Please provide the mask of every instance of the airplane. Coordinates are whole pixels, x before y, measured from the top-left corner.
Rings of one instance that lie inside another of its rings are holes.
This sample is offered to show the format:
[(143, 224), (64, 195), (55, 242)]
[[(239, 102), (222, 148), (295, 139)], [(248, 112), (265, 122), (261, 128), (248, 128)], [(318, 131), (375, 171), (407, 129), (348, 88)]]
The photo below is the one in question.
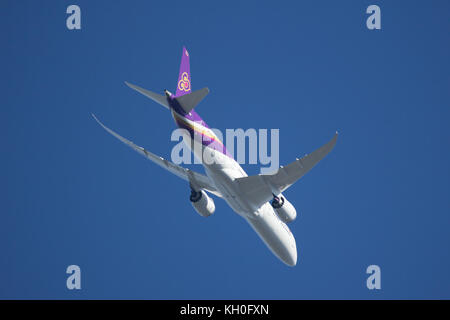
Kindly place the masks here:
[[(287, 224), (296, 219), (297, 213), (295, 208), (282, 193), (292, 185), (310, 170), (333, 149), (337, 141), (338, 133), (327, 143), (313, 152), (285, 166), (281, 166), (275, 173), (248, 176), (239, 164), (231, 155), (220, 140), (194, 109), (210, 91), (207, 87), (192, 92), (189, 56), (188, 51), (183, 47), (182, 55), (177, 86), (175, 95), (164, 89), (164, 95), (158, 94), (129, 83), (125, 82), (128, 86), (169, 110), (177, 126), (183, 129), (183, 140), (189, 142), (188, 146), (194, 156), (202, 162), (206, 175), (185, 168), (156, 155), (126, 139), (107, 127), (93, 114), (94, 119), (109, 133), (148, 159), (189, 183), (190, 189), (190, 202), (197, 213), (204, 217), (211, 216), (215, 210), (215, 204), (209, 193), (225, 200), (228, 205), (239, 215), (246, 220), (276, 257), (289, 266), (295, 266), (297, 262), (297, 249), (295, 239)], [(206, 154), (216, 161), (203, 161)]]

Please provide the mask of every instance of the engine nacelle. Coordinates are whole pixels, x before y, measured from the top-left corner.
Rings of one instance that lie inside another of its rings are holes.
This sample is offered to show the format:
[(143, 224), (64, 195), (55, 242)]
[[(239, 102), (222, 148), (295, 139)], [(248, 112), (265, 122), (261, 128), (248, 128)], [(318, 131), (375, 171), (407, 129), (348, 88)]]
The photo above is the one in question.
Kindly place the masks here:
[(287, 223), (291, 222), (296, 219), (297, 214), (296, 210), (292, 204), (286, 199), (282, 196), (278, 197), (275, 196), (272, 201), (271, 204), (279, 218), (284, 222)]
[(193, 190), (191, 190), (191, 194), (190, 199), (192, 205), (198, 214), (202, 216), (203, 217), (207, 217), (213, 214), (215, 210), (215, 207), (214, 200), (208, 196), (204, 190), (197, 191)]

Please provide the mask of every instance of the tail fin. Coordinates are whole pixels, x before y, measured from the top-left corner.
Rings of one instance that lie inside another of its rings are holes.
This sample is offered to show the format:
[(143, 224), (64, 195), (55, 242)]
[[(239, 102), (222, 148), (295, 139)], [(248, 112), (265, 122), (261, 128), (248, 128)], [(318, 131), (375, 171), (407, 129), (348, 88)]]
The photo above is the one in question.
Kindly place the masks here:
[(191, 78), (190, 73), (189, 54), (185, 47), (183, 47), (182, 59), (181, 60), (179, 75), (177, 84), (177, 88), (175, 97), (178, 97), (191, 93)]

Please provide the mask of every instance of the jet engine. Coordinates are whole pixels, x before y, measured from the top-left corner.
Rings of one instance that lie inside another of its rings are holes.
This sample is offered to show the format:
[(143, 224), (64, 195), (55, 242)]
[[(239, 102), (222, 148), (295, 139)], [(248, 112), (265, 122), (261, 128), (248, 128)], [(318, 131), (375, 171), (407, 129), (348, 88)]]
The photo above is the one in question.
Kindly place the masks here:
[(272, 207), (274, 208), (276, 213), (281, 220), (286, 223), (293, 222), (291, 221), (295, 220), (297, 215), (296, 210), (292, 204), (286, 199), (282, 196), (279, 197), (275, 196), (274, 197), (271, 203)]
[(202, 216), (203, 217), (207, 217), (213, 214), (215, 210), (215, 207), (214, 200), (208, 196), (204, 190), (196, 191), (192, 189), (191, 191), (190, 200), (192, 205), (198, 214)]

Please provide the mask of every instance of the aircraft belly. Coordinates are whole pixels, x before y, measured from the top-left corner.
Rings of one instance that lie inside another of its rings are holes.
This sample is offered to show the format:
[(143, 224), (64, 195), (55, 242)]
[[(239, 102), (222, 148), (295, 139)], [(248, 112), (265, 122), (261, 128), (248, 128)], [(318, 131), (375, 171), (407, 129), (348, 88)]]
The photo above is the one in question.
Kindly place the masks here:
[(208, 156), (215, 159), (217, 161), (210, 163), (204, 162), (202, 163), (205, 169), (206, 175), (209, 177), (221, 194), (223, 198), (234, 211), (243, 217), (247, 217), (252, 214), (252, 209), (242, 202), (239, 196), (237, 186), (234, 181), (234, 179), (246, 176), (245, 173), (237, 162), (233, 159), (216, 150), (201, 145), (196, 141), (187, 136), (185, 137), (191, 140), (191, 145), (187, 145), (198, 159), (202, 159), (203, 155), (208, 152)]
[(249, 208), (244, 206), (241, 202), (240, 198), (236, 191), (236, 186), (233, 180), (226, 171), (214, 169), (205, 165), (206, 173), (210, 179), (214, 181), (216, 187), (220, 192), (222, 194), (223, 198), (234, 211), (240, 215), (244, 217), (249, 216), (250, 212)]
[(271, 206), (267, 203), (260, 208), (260, 213), (252, 218), (246, 219), (251, 226), (271, 251), (275, 255), (286, 264), (290, 266), (295, 266), (297, 262), (297, 253), (296, 242), (294, 237), (287, 226), (277, 217)]
[[(279, 219), (271, 206), (268, 202), (256, 209), (247, 201), (241, 197), (239, 187), (235, 179), (247, 176), (238, 163), (233, 159), (225, 156), (218, 151), (210, 149), (208, 151), (221, 161), (211, 164), (203, 163), (207, 175), (214, 183), (217, 189), (222, 194), (223, 198), (232, 209), (246, 220), (272, 252), (276, 256), (287, 265), (292, 266), (296, 265), (297, 259), (297, 251), (295, 239), (287, 226)], [(197, 157), (201, 158), (200, 149), (203, 154), (205, 147), (193, 151)]]

